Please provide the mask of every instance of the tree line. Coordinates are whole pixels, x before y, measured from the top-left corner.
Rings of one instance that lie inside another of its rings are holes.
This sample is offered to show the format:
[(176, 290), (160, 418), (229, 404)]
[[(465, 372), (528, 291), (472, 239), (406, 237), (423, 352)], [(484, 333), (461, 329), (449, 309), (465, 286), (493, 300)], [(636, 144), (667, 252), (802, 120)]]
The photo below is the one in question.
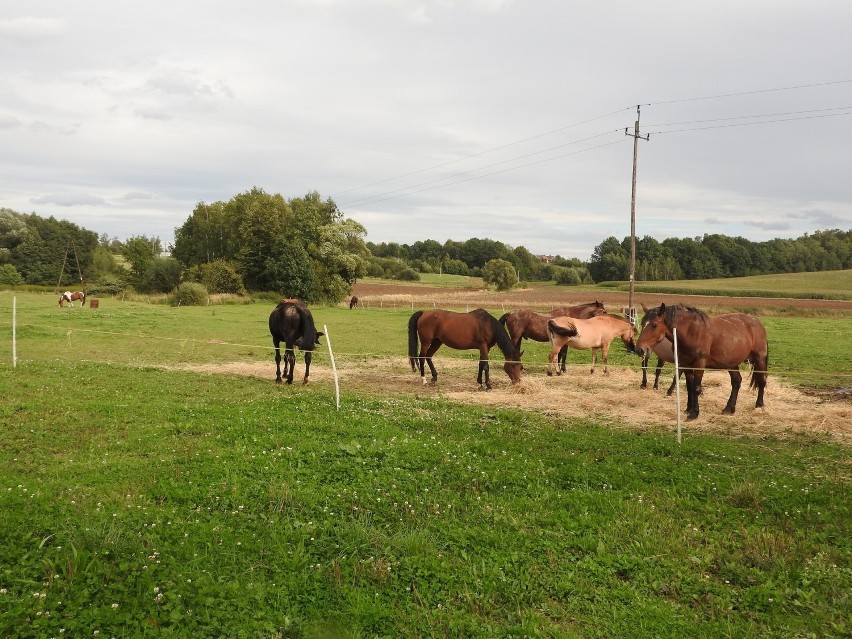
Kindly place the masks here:
[[(201, 286), (209, 293), (267, 292), (314, 302), (337, 302), (350, 294), (353, 283), (366, 276), (416, 281), (423, 272), (478, 276), (497, 288), (508, 288), (520, 281), (554, 281), (566, 285), (627, 280), (630, 272), (630, 238), (609, 237), (595, 247), (589, 260), (535, 255), (523, 246), (512, 247), (496, 240), (473, 238), (463, 241), (426, 239), (412, 244), (365, 242), (366, 228), (343, 215), (331, 198), (324, 199), (316, 192), (290, 199), (254, 188), (225, 202), (199, 202), (184, 223), (175, 230), (175, 240), (166, 255), (159, 237), (134, 236), (123, 241), (90, 231), (66, 220), (0, 209), (0, 285), (13, 286), (24, 284), (76, 288), (82, 282), (91, 294), (113, 294), (130, 287), (141, 292), (170, 292), (186, 284)], [(648, 236), (636, 240), (636, 280), (641, 281), (712, 278), (852, 268), (852, 230), (823, 230), (797, 238), (753, 242), (743, 238), (710, 233), (696, 238), (669, 238), (660, 242)]]

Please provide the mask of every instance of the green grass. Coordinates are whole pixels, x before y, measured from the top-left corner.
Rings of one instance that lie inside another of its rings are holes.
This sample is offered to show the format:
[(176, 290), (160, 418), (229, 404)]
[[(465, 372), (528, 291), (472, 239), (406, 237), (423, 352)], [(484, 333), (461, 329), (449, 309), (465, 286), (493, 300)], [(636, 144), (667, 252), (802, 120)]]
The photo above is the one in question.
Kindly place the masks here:
[[(852, 507), (848, 448), (813, 437), (734, 439), (693, 434), (679, 447), (670, 433), (622, 432), (585, 420), (569, 420), (507, 410), (453, 405), (434, 398), (348, 394), (338, 413), (329, 385), (277, 386), (271, 383), (272, 365), (266, 322), (271, 304), (186, 308), (104, 300), (100, 309), (57, 309), (52, 296), (18, 295), (18, 368), (12, 369), (8, 336), (11, 295), (0, 294), (0, 565), (0, 636), (207, 637), (704, 637), (848, 637), (852, 610)], [(848, 328), (836, 320), (768, 317), (772, 363), (835, 378), (849, 369)], [(404, 356), (407, 310), (319, 308), (313, 310), (319, 324), (327, 324), (338, 357)], [(269, 364), (270, 379), (167, 371), (158, 365), (258, 360)], [(442, 348), (441, 357), (471, 356)]]
[[(724, 295), (762, 297), (786, 297), (804, 299), (852, 299), (852, 270), (813, 272), (699, 280), (680, 280), (653, 282), (637, 282), (635, 290), (643, 292), (666, 292), (684, 294)], [(627, 283), (613, 282), (608, 286), (626, 289)]]

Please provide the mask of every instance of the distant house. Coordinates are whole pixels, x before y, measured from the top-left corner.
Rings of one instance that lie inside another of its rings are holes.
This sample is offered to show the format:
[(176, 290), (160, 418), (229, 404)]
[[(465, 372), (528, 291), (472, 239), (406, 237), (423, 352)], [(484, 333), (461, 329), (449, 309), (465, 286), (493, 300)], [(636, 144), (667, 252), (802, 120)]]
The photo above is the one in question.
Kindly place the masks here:
[(542, 262), (546, 263), (550, 263), (554, 260), (553, 256), (549, 255), (537, 255), (538, 259)]

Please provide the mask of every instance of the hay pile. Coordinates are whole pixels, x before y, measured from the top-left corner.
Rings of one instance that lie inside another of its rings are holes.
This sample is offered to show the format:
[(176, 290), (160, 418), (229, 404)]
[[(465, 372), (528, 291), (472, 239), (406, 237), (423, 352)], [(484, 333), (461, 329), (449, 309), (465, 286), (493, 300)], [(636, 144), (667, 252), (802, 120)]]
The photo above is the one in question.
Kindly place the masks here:
[[(676, 397), (666, 397), (665, 392), (671, 382), (672, 368), (666, 366), (660, 379), (661, 390), (640, 390), (641, 372), (636, 369), (610, 366), (608, 375), (603, 375), (600, 366), (592, 376), (587, 365), (570, 366), (565, 376), (547, 378), (542, 367), (527, 371), (520, 384), (513, 386), (503, 371), (501, 360), (491, 361), (492, 392), (478, 391), (475, 361), (435, 358), (439, 376), (438, 384), (422, 386), (419, 374), (412, 373), (407, 358), (367, 359), (338, 363), (342, 401), (347, 391), (403, 394), (436, 397), (475, 405), (506, 407), (532, 411), (567, 420), (574, 418), (593, 419), (614, 428), (632, 430), (673, 430), (676, 426)], [(730, 436), (747, 436), (807, 434), (826, 437), (852, 445), (852, 402), (832, 400), (806, 394), (770, 373), (763, 409), (754, 409), (755, 392), (748, 389), (748, 371), (743, 371), (744, 378), (735, 416), (720, 414), (731, 390), (728, 373), (712, 371), (705, 374), (700, 402), (701, 414), (698, 420), (687, 422), (682, 418), (682, 427), (685, 437), (691, 432), (715, 433)], [(187, 370), (217, 374), (234, 374), (274, 380), (274, 362), (259, 363), (238, 362), (188, 366)], [(318, 384), (333, 383), (332, 370), (315, 361), (311, 371), (311, 382)], [(300, 383), (304, 371), (302, 359), (298, 357), (294, 383)], [(681, 410), (686, 406), (686, 390), (681, 381)]]

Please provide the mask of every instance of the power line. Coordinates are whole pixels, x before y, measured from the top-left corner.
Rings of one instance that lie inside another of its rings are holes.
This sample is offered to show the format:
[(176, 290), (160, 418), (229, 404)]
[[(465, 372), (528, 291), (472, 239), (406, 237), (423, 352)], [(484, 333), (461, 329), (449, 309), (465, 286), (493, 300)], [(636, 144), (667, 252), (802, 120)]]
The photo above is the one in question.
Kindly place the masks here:
[(852, 78), (846, 80), (842, 80), (791, 86), (756, 90), (734, 93), (721, 94), (679, 99), (649, 103), (643, 106), (651, 106), (696, 101), (761, 94), (775, 92), (795, 90), (852, 83)]
[(447, 166), (478, 157), (524, 143), (603, 119), (633, 108), (633, 107), (622, 108), (615, 111), (578, 122), (512, 142), (473, 154), (403, 174), (377, 181), (371, 183), (337, 192), (332, 196), (337, 196), (354, 191), (382, 184)]
[(663, 126), (676, 126), (690, 124), (700, 124), (710, 122), (718, 122), (731, 120), (744, 119), (764, 118), (781, 116), (828, 112), (829, 111), (840, 111), (852, 109), (852, 106), (839, 107), (796, 111), (740, 116), (733, 116), (729, 117), (687, 121), (666, 123), (659, 123), (647, 125), (656, 127)]
[(515, 166), (485, 174), (473, 176), (468, 178), (451, 182), (445, 184), (441, 184), (395, 195), (389, 195), (386, 197), (378, 196), (374, 199), (364, 203), (360, 206), (393, 199), (401, 197), (459, 184), (500, 174), (522, 168), (526, 168), (532, 166), (575, 155), (625, 142), (626, 138), (588, 148), (521, 165)]
[(349, 207), (361, 204), (361, 205), (375, 201), (379, 198), (386, 199), (385, 196), (403, 192), (420, 187), (470, 174), (476, 171), (480, 171), (531, 157), (584, 142), (615, 133), (617, 129), (604, 132), (545, 149), (476, 168), (423, 182), (387, 192), (364, 197), (357, 200), (352, 201), (339, 205), (342, 207)]
[(802, 120), (827, 118), (852, 115), (852, 111), (842, 113), (837, 113), (796, 117), (774, 119), (755, 122), (746, 122), (723, 124), (700, 127), (686, 128), (652, 132), (656, 135), (683, 132), (706, 130), (722, 128), (728, 128), (757, 125)]

